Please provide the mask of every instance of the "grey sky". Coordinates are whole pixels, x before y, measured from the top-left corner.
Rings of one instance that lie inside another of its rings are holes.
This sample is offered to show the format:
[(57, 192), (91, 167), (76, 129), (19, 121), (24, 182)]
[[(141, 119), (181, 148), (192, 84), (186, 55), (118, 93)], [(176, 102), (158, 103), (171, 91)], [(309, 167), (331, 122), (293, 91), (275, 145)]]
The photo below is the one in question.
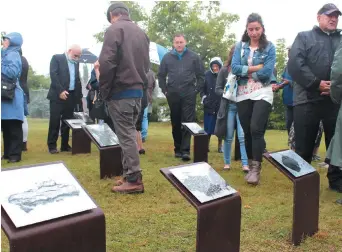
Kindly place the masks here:
[[(96, 43), (92, 35), (102, 30), (108, 23), (104, 14), (109, 4), (109, 0), (11, 0), (6, 2), (5, 7), (0, 16), (0, 30), (8, 32), (14, 31), (22, 33), (24, 39), (23, 52), (34, 70), (41, 74), (48, 74), (51, 56), (56, 53), (62, 53), (65, 49), (65, 21), (66, 17), (75, 18), (75, 21), (67, 21), (68, 39), (68, 44), (78, 43), (83, 47), (96, 47)], [(239, 22), (233, 25), (232, 30), (236, 35), (239, 40), (244, 30), (246, 20), (248, 15), (253, 12), (259, 13), (263, 18), (267, 36), (269, 40), (274, 41), (279, 38), (286, 38), (287, 44), (291, 44), (298, 32), (310, 29), (317, 23), (316, 16), (317, 10), (329, 1), (325, 0), (242, 0), (221, 0), (223, 10), (227, 12), (239, 14), (240, 18)], [(148, 9), (153, 8), (153, 1), (141, 0), (141, 4)], [(334, 3), (340, 8), (342, 8), (341, 4), (336, 1)], [(341, 28), (342, 21), (340, 21), (339, 28)]]

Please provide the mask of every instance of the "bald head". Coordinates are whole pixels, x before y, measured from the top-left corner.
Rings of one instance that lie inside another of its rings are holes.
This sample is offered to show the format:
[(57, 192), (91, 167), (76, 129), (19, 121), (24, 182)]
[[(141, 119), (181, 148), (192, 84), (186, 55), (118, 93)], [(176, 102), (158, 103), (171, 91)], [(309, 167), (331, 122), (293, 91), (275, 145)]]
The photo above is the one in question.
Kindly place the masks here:
[(82, 53), (82, 50), (80, 46), (78, 45), (74, 44), (70, 46), (67, 53), (70, 60), (76, 62), (79, 60)]

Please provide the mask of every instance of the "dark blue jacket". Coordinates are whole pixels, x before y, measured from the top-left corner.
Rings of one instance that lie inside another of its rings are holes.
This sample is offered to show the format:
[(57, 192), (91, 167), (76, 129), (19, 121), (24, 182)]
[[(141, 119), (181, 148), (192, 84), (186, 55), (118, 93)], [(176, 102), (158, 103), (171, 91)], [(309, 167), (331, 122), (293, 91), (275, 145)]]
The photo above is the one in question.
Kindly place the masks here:
[(215, 93), (215, 89), (217, 77), (218, 73), (214, 73), (212, 70), (212, 65), (215, 64), (219, 65), (220, 70), (222, 66), (222, 62), (220, 58), (216, 57), (210, 61), (210, 70), (208, 70), (205, 74), (205, 79), (203, 91), (201, 94), (202, 97), (206, 96), (203, 100), (204, 109), (204, 113), (215, 114), (217, 114), (220, 105), (221, 97)]

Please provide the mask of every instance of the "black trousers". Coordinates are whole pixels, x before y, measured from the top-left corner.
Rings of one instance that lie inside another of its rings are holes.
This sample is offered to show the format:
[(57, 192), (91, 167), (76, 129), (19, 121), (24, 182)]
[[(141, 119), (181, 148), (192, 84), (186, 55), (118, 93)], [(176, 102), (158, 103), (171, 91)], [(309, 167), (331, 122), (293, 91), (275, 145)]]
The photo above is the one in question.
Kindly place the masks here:
[(60, 100), (56, 101), (50, 101), (50, 119), (49, 124), (48, 137), (47, 142), (49, 150), (57, 148), (57, 143), (59, 131), (61, 127), (61, 149), (66, 149), (69, 145), (68, 146), (69, 134), (69, 128), (64, 120), (73, 118), (73, 113), (77, 102), (74, 96), (74, 92), (69, 92), (68, 100), (62, 101)]
[(285, 116), (286, 118), (285, 117), (286, 123), (286, 128), (288, 132), (289, 135), (290, 131), (294, 118), (294, 111), (293, 106), (286, 106)]
[(19, 120), (1, 120), (1, 125), (3, 133), (4, 153), (4, 158), (14, 160), (21, 160), (22, 149), (23, 141), (23, 135), (22, 124), (23, 122)]
[(177, 153), (190, 154), (190, 148), (191, 134), (187, 130), (183, 129), (181, 123), (184, 122), (194, 122), (196, 115), (196, 92), (192, 91), (185, 94), (181, 93), (167, 93), (167, 100), (170, 108), (172, 128), (172, 133), (174, 141), (174, 151)]
[(311, 163), (312, 159), (313, 151), (315, 147), (315, 143), (319, 128), (320, 121), (322, 120), (325, 135), (325, 139), (326, 149), (328, 148), (331, 140), (334, 134), (339, 107), (339, 105), (333, 103), (330, 98), (316, 103), (310, 103), (298, 105), (294, 107), (294, 124), (296, 147), (296, 153), (309, 163)]
[(241, 125), (244, 131), (245, 136), (246, 148), (248, 158), (258, 162), (262, 162), (262, 155), (265, 148), (266, 144), (264, 137), (267, 126), (267, 124), (272, 107), (271, 104), (263, 100), (246, 100), (237, 103), (238, 113)]

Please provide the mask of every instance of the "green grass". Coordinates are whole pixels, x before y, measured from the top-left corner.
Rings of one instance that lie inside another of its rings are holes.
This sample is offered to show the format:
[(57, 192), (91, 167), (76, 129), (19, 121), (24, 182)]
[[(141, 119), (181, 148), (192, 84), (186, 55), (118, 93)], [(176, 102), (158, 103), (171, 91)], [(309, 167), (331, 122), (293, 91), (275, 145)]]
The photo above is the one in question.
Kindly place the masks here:
[[(111, 193), (112, 180), (99, 180), (99, 154), (97, 148), (92, 144), (92, 154), (75, 155), (60, 153), (56, 155), (50, 155), (47, 150), (46, 141), (48, 125), (48, 120), (33, 119), (28, 121), (30, 129), (28, 145), (29, 151), (23, 154), (21, 165), (27, 165), (62, 160), (105, 213), (106, 219), (106, 243), (108, 252), (145, 251), (160, 251), (164, 252), (187, 251), (195, 251), (196, 221), (196, 211), (160, 173), (160, 168), (183, 164), (180, 160), (173, 158), (173, 144), (170, 123), (154, 123), (150, 124), (148, 141), (145, 143), (146, 155), (141, 156), (141, 165), (143, 170), (145, 189), (145, 193), (140, 195), (121, 195)], [(222, 171), (223, 163), (222, 154), (217, 153), (217, 142), (214, 138), (211, 143), (211, 151), (209, 155), (209, 162), (220, 174), (227, 181), (242, 194), (241, 251), (273, 251), (314, 251), (329, 252), (342, 251), (342, 208), (333, 202), (342, 195), (327, 190), (326, 170), (317, 168), (321, 176), (320, 195), (320, 214), (319, 231), (315, 236), (308, 238), (298, 247), (294, 247), (289, 243), (292, 221), (292, 183), (275, 168), (265, 160), (263, 166), (261, 184), (256, 187), (249, 186), (245, 183), (239, 162), (233, 162), (231, 172)], [(287, 136), (286, 131), (268, 131), (266, 135), (267, 148), (272, 151), (286, 148)], [(9, 251), (7, 238), (2, 231), (2, 251)], [(2, 161), (2, 168), (11, 167), (6, 162)], [(321, 146), (320, 155), (324, 157), (324, 146)]]

